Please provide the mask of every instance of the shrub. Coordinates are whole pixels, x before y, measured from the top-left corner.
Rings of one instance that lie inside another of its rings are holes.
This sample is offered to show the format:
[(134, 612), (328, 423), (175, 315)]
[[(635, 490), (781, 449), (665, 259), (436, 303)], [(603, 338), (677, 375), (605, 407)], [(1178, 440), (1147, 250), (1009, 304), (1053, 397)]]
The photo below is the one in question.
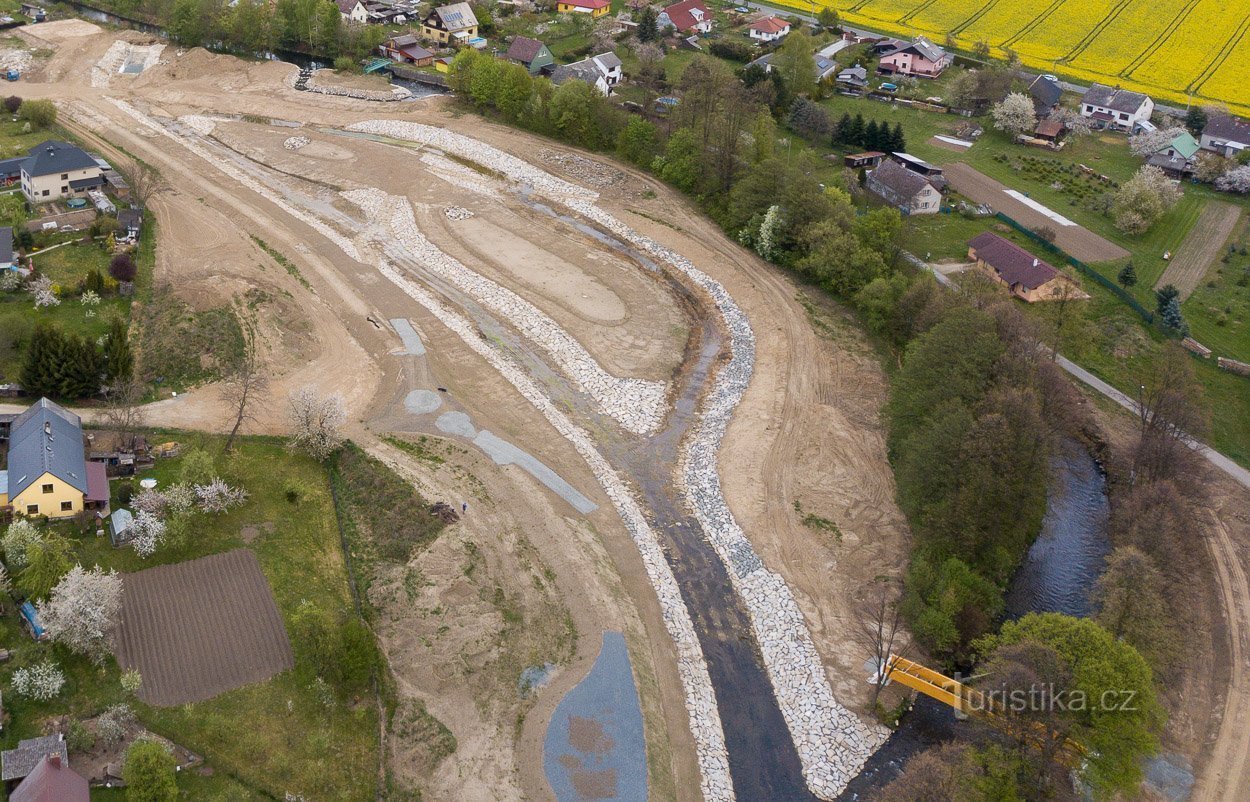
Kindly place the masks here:
[(20, 668), (14, 671), (11, 681), (13, 690), (18, 696), (42, 701), (54, 698), (59, 694), (65, 682), (64, 675), (56, 663), (49, 660), (32, 666)]
[(95, 746), (95, 737), (87, 727), (80, 721), (74, 721), (70, 725), (66, 734), (67, 751), (80, 753), (89, 751)]
[(752, 53), (750, 47), (744, 43), (726, 40), (718, 40), (711, 43), (710, 50), (712, 55), (729, 60), (745, 63), (751, 60)]
[(10, 114), (16, 114), (22, 105), (22, 98), (15, 95), (7, 97), (4, 101), (4, 107)]
[(120, 282), (133, 282), (137, 274), (137, 268), (130, 254), (126, 253), (119, 253), (114, 256), (110, 262), (109, 271), (112, 277)]
[(22, 118), (35, 128), (43, 129), (55, 124), (57, 117), (57, 111), (55, 105), (49, 100), (42, 99), (22, 102), (20, 112)]
[(336, 58), (333, 63), (333, 67), (336, 72), (347, 73), (356, 73), (360, 72), (360, 67), (356, 60), (348, 56), (344, 55)]
[(173, 802), (179, 795), (175, 777), (175, 760), (162, 743), (146, 739), (138, 739), (127, 749), (122, 772), (126, 787), (126, 799), (130, 802)]

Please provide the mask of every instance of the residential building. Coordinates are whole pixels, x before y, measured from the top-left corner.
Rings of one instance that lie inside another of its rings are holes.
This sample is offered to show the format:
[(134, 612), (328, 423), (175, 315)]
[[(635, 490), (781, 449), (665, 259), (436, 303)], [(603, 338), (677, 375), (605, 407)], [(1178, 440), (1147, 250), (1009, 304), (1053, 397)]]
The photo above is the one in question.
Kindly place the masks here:
[(44, 760), (53, 755), (58, 758), (62, 766), (68, 766), (68, 754), (63, 734), (55, 733), (50, 735), (20, 740), (16, 748), (0, 752), (0, 780), (7, 784), (22, 780), (32, 774)]
[(775, 16), (771, 16), (752, 23), (749, 29), (749, 38), (764, 43), (769, 43), (778, 41), (785, 37), (791, 30), (791, 24), (787, 21)]
[[(813, 64), (815, 81), (819, 82), (832, 77), (838, 70), (837, 62), (815, 54)], [(771, 73), (773, 68), (772, 63), (774, 53), (769, 52), (751, 62), (747, 66), (759, 66), (767, 73)]]
[(706, 5), (700, 0), (680, 0), (682, 1), (666, 7), (657, 16), (658, 27), (662, 30), (670, 26), (681, 33), (709, 33), (713, 26), (713, 17)]
[(394, 61), (420, 66), (428, 66), (433, 64), (434, 54), (420, 45), (417, 35), (412, 34), (389, 37), (379, 48), (381, 55)]
[(1038, 75), (1030, 82), (1028, 90), (1034, 104), (1035, 112), (1039, 118), (1045, 118), (1055, 111), (1060, 102), (1062, 94), (1062, 87), (1055, 81), (1046, 76)]
[(395, 6), (384, 3), (374, 2), (365, 3), (366, 18), (369, 23), (386, 25), (407, 23), (408, 18), (408, 12)]
[(17, 269), (14, 259), (14, 240), (12, 227), (0, 227), (0, 271), (11, 271)]
[(48, 140), (31, 149), (21, 168), (22, 192), (30, 203), (37, 204), (63, 198), (85, 196), (88, 190), (104, 185), (103, 168), (89, 155), (81, 149), (68, 143), (52, 140)]
[(119, 229), (117, 239), (126, 242), (137, 242), (141, 236), (142, 226), (142, 210), (134, 208), (125, 208), (119, 210), (117, 214)]
[(906, 215), (917, 214), (932, 214), (940, 211), (941, 201), (941, 192), (924, 176), (906, 169), (894, 161), (886, 160), (880, 162), (877, 167), (867, 174), (866, 188)]
[(424, 38), (443, 44), (466, 44), (471, 39), (477, 36), (478, 22), (470, 5), (466, 2), (459, 2), (432, 9), (422, 23), (421, 33)]
[(561, 13), (583, 13), (590, 14), (594, 19), (608, 14), (610, 10), (610, 0), (558, 0), (557, 11)]
[(1156, 152), (1147, 156), (1146, 164), (1160, 169), (1168, 176), (1175, 179), (1184, 179), (1192, 176), (1196, 170), (1196, 158), (1201, 148), (1199, 144), (1188, 131), (1183, 131)]
[(883, 54), (878, 65), (878, 71), (884, 74), (914, 77), (936, 78), (951, 64), (952, 58), (944, 49), (932, 43), (924, 37), (918, 37), (914, 42), (902, 44)]
[(611, 94), (612, 90), (623, 78), (622, 63), (615, 53), (607, 52), (573, 63), (556, 67), (552, 75), (552, 82), (558, 85), (568, 80), (580, 80), (590, 84), (605, 96)]
[(21, 178), (21, 167), (28, 157), (22, 156), (8, 159), (0, 160), (0, 185), (6, 186), (11, 184), (20, 182)]
[(969, 242), (968, 256), (982, 272), (1009, 290), (1012, 295), (1029, 303), (1066, 298), (1070, 299), (1087, 298), (1075, 281), (1014, 243), (992, 232), (983, 232)]
[(9, 796), (10, 802), (89, 802), (89, 782), (70, 768), (67, 759), (61, 755), (62, 748), (52, 753), (43, 756), (35, 767), (21, 782)]
[(1144, 94), (1096, 83), (1082, 97), (1080, 114), (1089, 118), (1097, 128), (1125, 131), (1131, 131), (1140, 123), (1149, 121), (1154, 109), (1154, 101)]
[(550, 50), (543, 42), (529, 37), (517, 36), (511, 43), (505, 56), (508, 60), (526, 67), (532, 76), (541, 74), (545, 68), (554, 67), (555, 60)]
[(890, 37), (879, 37), (871, 36), (859, 37), (855, 43), (872, 42), (871, 48), (873, 55), (880, 56), (907, 45), (906, 41)]
[(336, 0), (342, 19), (346, 21), (361, 24), (365, 24), (369, 21), (368, 10), (363, 0)]
[(17, 514), (55, 518), (71, 517), (85, 510), (107, 508), (109, 493), (106, 468), (102, 463), (86, 462), (80, 418), (44, 397), (16, 417), (10, 425), (7, 470), (0, 472), (0, 507), (10, 506)]
[(1201, 134), (1200, 146), (1204, 149), (1214, 152), (1222, 156), (1232, 158), (1250, 146), (1250, 121), (1245, 120), (1228, 115), (1213, 115), (1208, 121)]
[(867, 88), (868, 84), (867, 68), (857, 64), (854, 66), (840, 71), (836, 77), (836, 83), (840, 86), (861, 91)]

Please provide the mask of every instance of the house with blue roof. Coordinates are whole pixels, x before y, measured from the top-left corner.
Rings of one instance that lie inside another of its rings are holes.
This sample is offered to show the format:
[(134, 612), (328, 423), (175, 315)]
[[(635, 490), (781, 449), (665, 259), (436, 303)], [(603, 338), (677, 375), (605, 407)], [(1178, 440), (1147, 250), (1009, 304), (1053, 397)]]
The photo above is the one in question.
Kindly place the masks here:
[(48, 140), (31, 149), (28, 156), (21, 165), (21, 181), (23, 193), (30, 204), (44, 203), (63, 198), (85, 196), (88, 190), (101, 187), (105, 184), (104, 171), (96, 159), (77, 146), (56, 140)]
[(17, 514), (28, 516), (44, 516), (55, 519), (72, 517), (86, 510), (107, 508), (110, 490), (104, 463), (86, 461), (81, 418), (44, 397), (14, 418), (9, 427), (9, 445), (6, 470), (0, 472), (0, 507), (9, 507)]

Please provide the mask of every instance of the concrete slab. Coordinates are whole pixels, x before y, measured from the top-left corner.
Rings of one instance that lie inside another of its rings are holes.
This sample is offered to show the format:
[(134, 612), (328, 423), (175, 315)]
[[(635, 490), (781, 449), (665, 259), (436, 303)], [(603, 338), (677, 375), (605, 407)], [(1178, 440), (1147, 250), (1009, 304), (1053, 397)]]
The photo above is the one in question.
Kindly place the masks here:
[(481, 430), (472, 441), (498, 465), (516, 465), (520, 467), (553, 492), (560, 496), (578, 511), (584, 514), (597, 510), (597, 506), (574, 488), (554, 471), (527, 452), (485, 430)]
[(389, 321), (392, 326), (400, 337), (404, 347), (403, 355), (421, 356), (426, 354), (426, 350), (420, 337), (408, 319), (398, 318)]
[(438, 410), (442, 405), (442, 400), (438, 393), (427, 390), (419, 389), (411, 391), (405, 398), (404, 403), (406, 409), (412, 414), (427, 414)]

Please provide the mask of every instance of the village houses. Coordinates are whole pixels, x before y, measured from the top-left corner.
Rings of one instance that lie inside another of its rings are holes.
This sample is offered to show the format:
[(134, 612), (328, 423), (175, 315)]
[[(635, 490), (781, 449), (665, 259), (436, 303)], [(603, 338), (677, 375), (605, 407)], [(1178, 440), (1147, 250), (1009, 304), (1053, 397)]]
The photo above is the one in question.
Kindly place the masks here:
[(422, 22), (421, 33), (425, 39), (443, 44), (464, 44), (477, 35), (479, 24), (470, 5), (466, 2), (459, 2), (439, 7), (433, 8)]
[(552, 82), (558, 85), (570, 80), (581, 80), (593, 86), (602, 94), (606, 96), (611, 94), (612, 90), (622, 79), (622, 62), (614, 52), (606, 52), (577, 62), (556, 67), (552, 75)]
[(48, 140), (32, 148), (27, 158), (21, 163), (21, 182), (23, 194), (31, 205), (64, 198), (85, 196), (89, 190), (105, 185), (104, 169), (97, 160), (78, 147), (64, 142)]
[(419, 66), (428, 66), (433, 64), (434, 54), (420, 45), (417, 36), (411, 34), (389, 37), (379, 48), (381, 55), (394, 61)]
[(366, 24), (368, 21), (368, 12), (363, 0), (337, 0), (337, 4), (341, 16), (344, 21), (353, 22), (359, 24)]
[(866, 186), (868, 190), (896, 208), (905, 215), (938, 213), (941, 206), (941, 193), (927, 177), (907, 169), (892, 160), (883, 160), (877, 167), (867, 174)]
[(610, 0), (560, 0), (557, 4), (557, 11), (561, 13), (583, 13), (588, 14), (593, 18), (602, 17), (610, 12)]
[(507, 60), (524, 66), (531, 75), (539, 75), (547, 68), (554, 67), (555, 59), (549, 48), (542, 42), (536, 39), (517, 35), (511, 43), (505, 55)]
[(1154, 110), (1154, 101), (1144, 94), (1095, 83), (1083, 94), (1080, 110), (1081, 115), (1090, 119), (1095, 126), (1099, 128), (1131, 132), (1135, 131), (1141, 123), (1148, 123)]
[(1250, 121), (1223, 114), (1210, 116), (1201, 134), (1200, 147), (1228, 158), (1233, 158), (1250, 146)]
[(882, 54), (878, 67), (879, 72), (888, 75), (898, 75), (914, 77), (937, 78), (952, 62), (952, 57), (942, 48), (932, 43), (924, 37), (918, 37), (914, 42), (902, 43)]
[(713, 26), (713, 17), (706, 5), (700, 0), (684, 0), (666, 7), (658, 14), (657, 21), (660, 30), (670, 26), (680, 33), (707, 33), (711, 31)]
[(1029, 303), (1066, 298), (1070, 299), (1087, 298), (1075, 281), (1014, 243), (992, 232), (986, 231), (969, 240), (968, 258), (986, 275), (1009, 290), (1012, 295)]
[(7, 422), (8, 450), (6, 470), (0, 472), (0, 505), (23, 515), (62, 518), (72, 517), (86, 510), (108, 508), (109, 492), (106, 465), (86, 459), (80, 418), (45, 397)]
[(775, 16), (771, 16), (753, 22), (749, 29), (749, 38), (764, 43), (772, 43), (782, 39), (791, 31), (791, 24), (787, 21)]

